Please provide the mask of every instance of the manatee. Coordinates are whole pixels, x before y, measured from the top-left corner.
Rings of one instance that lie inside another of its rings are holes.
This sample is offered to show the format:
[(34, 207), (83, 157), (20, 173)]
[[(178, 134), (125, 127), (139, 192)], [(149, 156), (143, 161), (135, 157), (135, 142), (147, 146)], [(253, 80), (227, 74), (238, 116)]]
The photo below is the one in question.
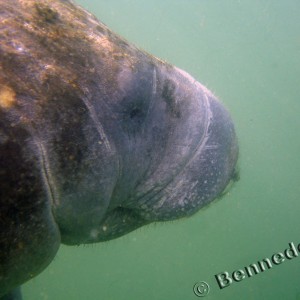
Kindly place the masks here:
[(226, 187), (236, 176), (236, 166), (238, 155), (238, 144), (233, 122), (228, 112), (210, 91), (184, 71), (137, 48), (111, 31), (91, 14), (68, 0), (0, 0), (0, 233), (0, 299), (21, 299), (19, 286), (43, 271), (56, 255), (60, 244), (75, 245), (108, 241), (128, 233), (143, 225), (186, 217), (191, 215), (221, 195)]

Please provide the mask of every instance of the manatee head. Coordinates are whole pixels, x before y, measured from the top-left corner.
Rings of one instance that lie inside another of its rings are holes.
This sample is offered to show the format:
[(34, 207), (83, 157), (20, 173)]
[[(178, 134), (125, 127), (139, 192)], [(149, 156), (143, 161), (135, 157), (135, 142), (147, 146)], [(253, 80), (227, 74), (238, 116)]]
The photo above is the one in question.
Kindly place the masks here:
[[(72, 187), (70, 194), (57, 197), (61, 199), (54, 210), (55, 218), (59, 226), (63, 242), (68, 244), (89, 243), (108, 240), (123, 235), (136, 228), (152, 222), (173, 220), (191, 215), (220, 195), (234, 175), (238, 151), (236, 136), (231, 118), (220, 102), (202, 85), (182, 70), (162, 63), (146, 56), (142, 58), (133, 71), (126, 70), (126, 76), (118, 75), (118, 86), (122, 88), (122, 93), (114, 96), (105, 109), (95, 101), (88, 114), (94, 111), (101, 121), (101, 131), (107, 141), (95, 145), (96, 136), (93, 143), (88, 142), (86, 147), (87, 151), (92, 147), (102, 148), (94, 153), (103, 153), (103, 158), (91, 161), (91, 156), (88, 152), (85, 156), (86, 163), (91, 163), (97, 175), (77, 172), (71, 176), (80, 176), (86, 179)], [(91, 126), (96, 135), (97, 123), (90, 117)], [(70, 176), (64, 176), (68, 181)]]

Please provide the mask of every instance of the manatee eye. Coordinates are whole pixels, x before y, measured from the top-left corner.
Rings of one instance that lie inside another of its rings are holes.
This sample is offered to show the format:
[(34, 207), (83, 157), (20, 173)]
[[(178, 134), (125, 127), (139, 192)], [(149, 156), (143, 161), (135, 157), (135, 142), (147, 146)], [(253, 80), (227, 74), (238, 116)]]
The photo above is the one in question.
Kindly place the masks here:
[(142, 98), (135, 99), (133, 98), (125, 98), (124, 101), (124, 107), (122, 113), (122, 118), (119, 119), (122, 121), (122, 126), (123, 128), (127, 133), (134, 134), (138, 132), (142, 129), (142, 126), (145, 121), (146, 111), (147, 113), (147, 108), (143, 102)]
[(140, 108), (136, 107), (134, 107), (130, 112), (130, 117), (131, 119), (142, 114), (142, 112)]
[(127, 103), (123, 111), (124, 119), (127, 120), (132, 120), (132, 122), (140, 122), (143, 118), (145, 115), (145, 110), (146, 108), (142, 100), (138, 99), (133, 99), (131, 103)]

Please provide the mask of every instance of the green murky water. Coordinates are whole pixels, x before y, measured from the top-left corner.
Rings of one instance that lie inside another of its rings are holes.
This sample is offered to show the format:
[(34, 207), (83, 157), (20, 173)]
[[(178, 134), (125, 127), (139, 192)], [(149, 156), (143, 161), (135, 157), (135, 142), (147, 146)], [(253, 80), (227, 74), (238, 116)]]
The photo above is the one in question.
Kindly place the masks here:
[(191, 218), (174, 222), (147, 226), (117, 240), (92, 246), (70, 247), (62, 246), (55, 260), (41, 275), (23, 286), (24, 300), (141, 299), (198, 299), (193, 292), (194, 283), (204, 280), (210, 285), (210, 291), (205, 299), (300, 299), (300, 256), (283, 262), (266, 271), (221, 289), (219, 288), (214, 275), (224, 271), (232, 272), (283, 251), (291, 241), (297, 246), (300, 242), (300, 91), (300, 2), (296, 0), (244, 0), (196, 0), (182, 1), (176, 0), (161, 1), (137, 0), (108, 1), (80, 0), (80, 4), (92, 12), (112, 29), (145, 50), (186, 70), (213, 91), (231, 112), (239, 138), (241, 179), (221, 201), (214, 203)]

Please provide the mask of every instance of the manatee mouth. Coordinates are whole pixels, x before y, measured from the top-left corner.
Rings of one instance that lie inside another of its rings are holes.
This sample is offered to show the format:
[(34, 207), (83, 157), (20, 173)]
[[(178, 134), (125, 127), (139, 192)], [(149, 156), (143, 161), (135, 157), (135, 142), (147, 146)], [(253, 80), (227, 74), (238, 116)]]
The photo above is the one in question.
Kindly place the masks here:
[(151, 223), (151, 221), (146, 220), (134, 209), (122, 207), (117, 207), (112, 210), (106, 214), (104, 221), (102, 221), (100, 225), (91, 229), (88, 234), (87, 232), (82, 233), (82, 241), (78, 235), (74, 239), (73, 235), (63, 228), (60, 228), (61, 236), (61, 240), (63, 244), (70, 245), (78, 245), (83, 243), (85, 244), (108, 241), (117, 238), (126, 234), (144, 225)]
[[(118, 206), (107, 212), (104, 216), (103, 220), (96, 226), (87, 230), (83, 228), (82, 233), (78, 230), (75, 236), (73, 230), (69, 231), (67, 227), (60, 226), (61, 242), (66, 245), (75, 245), (86, 244), (109, 241), (127, 234), (145, 225), (156, 222), (165, 222), (180, 218), (187, 217), (195, 212), (189, 213), (184, 216), (179, 217), (177, 216), (173, 217), (169, 214), (160, 219), (153, 216), (150, 216), (140, 208), (131, 208)], [(228, 182), (220, 194), (215, 198), (214, 202), (218, 201), (228, 193), (239, 179), (239, 168), (234, 168)], [(197, 211), (201, 208), (200, 206)]]
[[(151, 223), (158, 222), (165, 222), (169, 220), (147, 220), (145, 217), (141, 216), (141, 212), (136, 209), (129, 208), (123, 207), (117, 207), (107, 213), (105, 219), (100, 224), (100, 225), (90, 230), (88, 234), (87, 232), (82, 233), (82, 240), (79, 235), (73, 236), (71, 232), (63, 228), (60, 228), (61, 238), (61, 242), (66, 245), (74, 245), (87, 244), (101, 242), (105, 242), (114, 239), (118, 238), (131, 232), (138, 228)], [(225, 196), (233, 187), (239, 179), (239, 169), (234, 169), (230, 180), (225, 188), (221, 194), (216, 198), (214, 202), (219, 200)], [(169, 219), (171, 220), (175, 218)]]

